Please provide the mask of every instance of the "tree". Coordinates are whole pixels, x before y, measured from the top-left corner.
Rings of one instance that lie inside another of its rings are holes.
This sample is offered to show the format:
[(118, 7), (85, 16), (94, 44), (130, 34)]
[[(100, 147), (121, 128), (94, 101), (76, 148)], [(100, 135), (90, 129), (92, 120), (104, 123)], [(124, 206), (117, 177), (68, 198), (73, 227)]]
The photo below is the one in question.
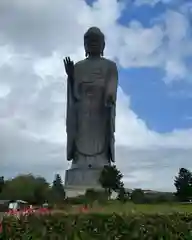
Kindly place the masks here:
[(127, 192), (126, 191), (124, 187), (123, 187), (119, 189), (117, 198), (120, 202), (125, 203), (129, 198), (129, 193)]
[(117, 169), (115, 165), (109, 166), (111, 165), (106, 165), (101, 172), (99, 179), (99, 182), (101, 185), (105, 190), (108, 194), (110, 197), (112, 190), (117, 192), (117, 191), (123, 187), (122, 177), (123, 177), (122, 173)]
[(134, 189), (132, 193), (131, 194), (131, 199), (134, 203), (139, 204), (146, 202), (145, 201), (145, 195), (142, 189)]
[(20, 175), (10, 180), (7, 180), (1, 194), (1, 199), (24, 200), (30, 203), (35, 204), (40, 204), (44, 201), (46, 200), (47, 196), (46, 196), (49, 189), (49, 185), (44, 178), (40, 177), (34, 177), (34, 176), (30, 174), (28, 175)]
[(175, 184), (176, 190), (177, 190), (176, 195), (180, 201), (189, 201), (190, 198), (192, 198), (192, 172), (184, 168), (180, 168), (179, 171), (178, 176), (175, 177), (174, 186)]
[(175, 195), (171, 192), (149, 192), (145, 193), (145, 203), (153, 204), (164, 203), (172, 203), (177, 200), (176, 199)]
[(65, 198), (65, 193), (64, 188), (61, 177), (58, 173), (57, 175), (56, 173), (55, 178), (53, 182), (52, 188), (53, 200), (57, 202), (62, 202)]
[(2, 175), (0, 178), (0, 193), (1, 193), (3, 189), (5, 184), (4, 177)]
[(34, 197), (34, 201), (39, 204), (43, 204), (44, 202), (48, 200), (49, 195), (50, 187), (49, 185), (43, 177), (37, 177), (35, 180), (36, 186), (34, 190), (34, 194), (33, 192)]

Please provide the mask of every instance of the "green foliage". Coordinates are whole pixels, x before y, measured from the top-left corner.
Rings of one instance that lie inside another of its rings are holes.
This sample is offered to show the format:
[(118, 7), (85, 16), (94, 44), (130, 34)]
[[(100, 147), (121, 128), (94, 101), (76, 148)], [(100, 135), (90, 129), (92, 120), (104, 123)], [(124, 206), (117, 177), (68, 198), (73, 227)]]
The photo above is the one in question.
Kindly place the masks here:
[(101, 172), (100, 176), (99, 181), (101, 185), (110, 196), (113, 189), (113, 191), (118, 191), (119, 189), (123, 187), (122, 177), (123, 177), (122, 173), (117, 169), (115, 165), (109, 166), (111, 165), (106, 165)]
[(65, 204), (70, 205), (92, 205), (94, 201), (97, 201), (98, 203), (103, 205), (104, 204), (107, 202), (107, 194), (103, 191), (96, 191), (92, 189), (87, 189), (85, 195), (80, 195), (76, 197), (69, 197), (64, 200)]
[(145, 195), (142, 189), (135, 189), (131, 194), (131, 199), (134, 203), (139, 204), (146, 202), (145, 201)]
[(127, 190), (124, 189), (124, 187), (120, 188), (119, 190), (117, 199), (121, 202), (124, 203), (129, 200), (129, 193), (125, 191)]
[(2, 184), (1, 181), (1, 177), (0, 180), (0, 190), (3, 189), (0, 192), (0, 199), (5, 199), (16, 200), (20, 199), (28, 202), (28, 203), (40, 205), (48, 201), (54, 203), (59, 203), (64, 201), (65, 195), (64, 189), (63, 186), (60, 175), (56, 174), (51, 188), (49, 184), (43, 177), (41, 177), (37, 176), (37, 177), (30, 174), (26, 175), (20, 175), (12, 179), (8, 180), (4, 182), (4, 179), (2, 177)]
[(192, 172), (184, 168), (180, 168), (179, 170), (179, 174), (175, 178), (174, 184), (177, 190), (176, 195), (180, 201), (189, 201), (190, 198), (192, 198)]
[(103, 205), (104, 204), (107, 202), (108, 198), (108, 196), (105, 191), (101, 190), (87, 189), (86, 193), (85, 194), (85, 198), (90, 206), (92, 206), (94, 202), (96, 202)]
[(85, 196), (86, 195), (80, 195), (76, 197), (70, 197), (66, 198), (64, 202), (66, 203), (64, 204), (70, 205), (68, 204), (73, 205), (82, 205), (87, 204), (87, 200)]
[(141, 240), (167, 239), (171, 240), (192, 239), (192, 214), (182, 214), (176, 213), (169, 215), (158, 214), (148, 215), (141, 214), (133, 215), (99, 214), (92, 214), (66, 215), (60, 214), (41, 216), (34, 216), (24, 217), (19, 220), (7, 218), (3, 222), (3, 231), (1, 239), (7, 239), (11, 240), (20, 239), (28, 239), (41, 240), (58, 239), (81, 240), (88, 240), (93, 239), (97, 240), (104, 239), (108, 240), (115, 239), (128, 239)]
[(63, 202), (63, 201), (65, 198), (65, 193), (63, 183), (60, 175), (58, 173), (57, 175), (56, 173), (55, 178), (53, 182), (51, 190), (51, 193), (52, 197), (51, 195), (52, 200), (54, 200), (56, 202)]
[(15, 178), (10, 180), (6, 181), (3, 189), (0, 195), (1, 200), (2, 199), (10, 199), (14, 200), (21, 199), (26, 201), (30, 203), (41, 203), (45, 200), (49, 187), (49, 185), (44, 178), (40, 177), (35, 177), (32, 175), (20, 175)]
[(94, 201), (96, 201), (98, 199), (98, 195), (97, 191), (96, 191), (93, 189), (87, 189), (85, 195), (85, 197), (90, 205), (92, 205)]
[(173, 193), (169, 193), (169, 192), (167, 193), (149, 193), (145, 194), (145, 203), (153, 204), (162, 203), (172, 203), (176, 202), (177, 199), (176, 198), (174, 194)]
[(5, 184), (4, 177), (2, 175), (0, 178), (0, 193), (1, 193)]

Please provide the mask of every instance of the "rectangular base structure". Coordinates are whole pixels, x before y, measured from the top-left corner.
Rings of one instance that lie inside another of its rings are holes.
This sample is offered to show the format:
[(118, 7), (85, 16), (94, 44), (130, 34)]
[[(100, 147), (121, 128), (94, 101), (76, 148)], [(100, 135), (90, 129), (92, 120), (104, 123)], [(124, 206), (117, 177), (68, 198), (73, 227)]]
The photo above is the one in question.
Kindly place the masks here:
[[(87, 189), (90, 189), (90, 187), (86, 186), (80, 186), (82, 187), (76, 186), (67, 186), (69, 187), (65, 187), (65, 194), (66, 198), (76, 197), (82, 195), (84, 195), (85, 194)], [(103, 189), (99, 187), (99, 188), (96, 189), (95, 187), (94, 190), (102, 191)]]
[[(70, 198), (75, 197), (82, 195), (83, 195), (87, 192), (85, 191), (91, 187), (85, 186), (80, 187), (78, 186), (69, 186), (65, 188), (65, 194), (66, 198)], [(118, 195), (118, 193), (113, 191), (112, 190), (112, 195), (111, 193), (110, 199), (116, 199)], [(96, 188), (94, 188), (94, 190), (99, 191), (105, 191), (100, 187)]]
[(74, 168), (67, 170), (65, 174), (65, 187), (66, 197), (74, 197), (76, 196), (85, 194), (86, 190), (92, 188), (96, 190), (102, 190), (102, 188), (99, 183), (99, 177), (102, 170), (103, 169), (85, 168)]

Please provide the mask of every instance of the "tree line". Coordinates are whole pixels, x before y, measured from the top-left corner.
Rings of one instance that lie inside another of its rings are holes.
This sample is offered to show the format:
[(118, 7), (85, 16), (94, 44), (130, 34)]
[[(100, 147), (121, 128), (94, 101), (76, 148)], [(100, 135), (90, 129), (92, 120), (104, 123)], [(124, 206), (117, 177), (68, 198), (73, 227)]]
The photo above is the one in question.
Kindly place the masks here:
[(57, 203), (62, 202), (65, 197), (65, 193), (64, 188), (60, 174), (56, 174), (52, 184), (48, 183), (45, 178), (38, 176), (37, 177), (32, 175), (33, 174), (29, 174), (27, 175), (20, 175), (12, 179), (5, 180), (3, 176), (1, 177), (0, 178), (0, 199), (3, 200), (23, 200), (28, 202), (32, 204), (42, 204), (46, 202), (50, 202), (52, 203), (59, 202)]
[(148, 203), (177, 201), (184, 202), (188, 202), (192, 201), (192, 172), (189, 170), (185, 168), (180, 168), (177, 176), (175, 176), (174, 181), (173, 183), (176, 189), (177, 190), (173, 193), (159, 193), (161, 192), (151, 193), (153, 192), (146, 193), (141, 189), (134, 189), (131, 193), (127, 192), (122, 181), (123, 176), (119, 170), (117, 169), (115, 165), (111, 166), (108, 166), (102, 171), (100, 179), (100, 182), (103, 188), (104, 188), (110, 195), (112, 190), (116, 192), (118, 192), (118, 199), (123, 201), (128, 198), (130, 200), (131, 200), (136, 203)]
[[(187, 202), (192, 200), (192, 172), (185, 168), (180, 168), (177, 177), (176, 175), (173, 183), (176, 189), (174, 193), (146, 193), (141, 189), (135, 189), (131, 192), (127, 192), (127, 191), (122, 180), (123, 174), (119, 171), (115, 165), (110, 166), (105, 166), (102, 171), (99, 180), (100, 184), (104, 190), (105, 196), (109, 199), (112, 193), (112, 192), (116, 192), (118, 196), (117, 199), (123, 202), (130, 200), (136, 203), (151, 203), (173, 201), (178, 201)], [(63, 203), (65, 196), (65, 191), (63, 183), (60, 175), (56, 174), (52, 183), (48, 183), (45, 178), (30, 174), (28, 175), (20, 175), (12, 179), (5, 180), (3, 176), (0, 179), (0, 199), (9, 200), (23, 200), (31, 203), (32, 204), (42, 204), (46, 202), (53, 203)], [(102, 192), (97, 192), (93, 189), (88, 189), (83, 198), (85, 201), (85, 198), (93, 201), (103, 197)], [(77, 202), (80, 197), (77, 197), (74, 202)]]

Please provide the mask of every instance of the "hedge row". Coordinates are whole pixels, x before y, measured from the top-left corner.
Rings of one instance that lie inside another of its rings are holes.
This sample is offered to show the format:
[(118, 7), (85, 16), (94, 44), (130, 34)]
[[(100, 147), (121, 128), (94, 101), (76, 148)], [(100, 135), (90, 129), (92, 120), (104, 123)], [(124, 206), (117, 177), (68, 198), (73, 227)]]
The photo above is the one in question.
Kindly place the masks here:
[(70, 215), (59, 214), (40, 216), (33, 215), (25, 217), (21, 217), (20, 219), (12, 218), (4, 218), (2, 225), (3, 229), (0, 239), (6, 240), (25, 240), (29, 239), (36, 240), (52, 240), (56, 239), (75, 240), (116, 240), (121, 239), (129, 240), (133, 239), (144, 240), (179, 240), (183, 239), (188, 240), (192, 240), (192, 214), (186, 214), (182, 213), (167, 215), (162, 214), (144, 215), (140, 214), (134, 215), (99, 214), (91, 214)]

